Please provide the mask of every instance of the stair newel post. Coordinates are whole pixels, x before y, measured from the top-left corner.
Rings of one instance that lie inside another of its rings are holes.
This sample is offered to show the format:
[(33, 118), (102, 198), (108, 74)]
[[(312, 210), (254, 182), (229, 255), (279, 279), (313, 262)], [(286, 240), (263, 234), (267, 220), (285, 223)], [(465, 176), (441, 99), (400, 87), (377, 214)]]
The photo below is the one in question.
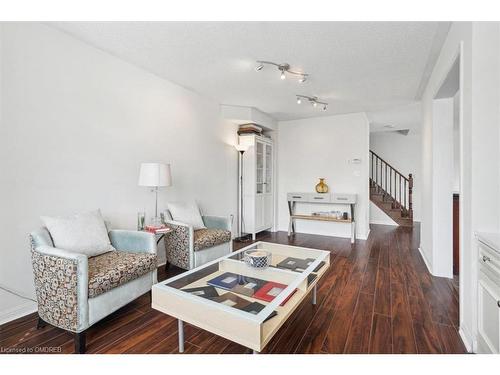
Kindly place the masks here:
[(410, 172), (408, 182), (409, 180), (408, 187), (408, 214), (411, 219), (413, 219), (412, 197), (413, 183), (413, 177), (411, 173)]

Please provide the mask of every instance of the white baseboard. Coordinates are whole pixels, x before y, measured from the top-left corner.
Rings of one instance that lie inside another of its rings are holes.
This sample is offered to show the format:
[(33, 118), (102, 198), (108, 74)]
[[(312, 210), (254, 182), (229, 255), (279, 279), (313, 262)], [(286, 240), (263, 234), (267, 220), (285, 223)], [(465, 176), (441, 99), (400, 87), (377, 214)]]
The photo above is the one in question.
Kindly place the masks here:
[(473, 339), (469, 332), (464, 326), (460, 326), (459, 331), (458, 331), (461, 338), (468, 352), (473, 352)]
[(433, 275), (435, 274), (432, 271), (432, 267), (430, 263), (426, 257), (424, 252), (421, 247), (418, 247), (418, 249), (422, 258), (423, 258), (425, 264), (429, 272)]
[(24, 316), (28, 315), (37, 311), (37, 307), (36, 303), (29, 301), (31, 302), (24, 302), (21, 304), (10, 309), (0, 311), (0, 325), (11, 321)]
[(357, 236), (356, 239), (366, 240), (368, 239), (371, 232), (371, 229), (368, 229), (366, 236)]
[(397, 223), (383, 220), (373, 220), (371, 219), (369, 223), (370, 224), (381, 225), (396, 226), (394, 227), (400, 226)]

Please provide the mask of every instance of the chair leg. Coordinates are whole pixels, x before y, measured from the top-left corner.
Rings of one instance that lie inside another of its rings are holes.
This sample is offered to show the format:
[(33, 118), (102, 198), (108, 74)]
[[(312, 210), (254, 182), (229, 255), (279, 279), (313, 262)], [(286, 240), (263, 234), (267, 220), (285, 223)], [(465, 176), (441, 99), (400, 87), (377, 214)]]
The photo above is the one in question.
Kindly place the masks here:
[(86, 332), (84, 331), (79, 333), (75, 333), (74, 337), (75, 353), (78, 354), (84, 354), (86, 349)]
[(36, 329), (38, 330), (45, 327), (47, 323), (39, 316), (37, 322), (37, 324)]

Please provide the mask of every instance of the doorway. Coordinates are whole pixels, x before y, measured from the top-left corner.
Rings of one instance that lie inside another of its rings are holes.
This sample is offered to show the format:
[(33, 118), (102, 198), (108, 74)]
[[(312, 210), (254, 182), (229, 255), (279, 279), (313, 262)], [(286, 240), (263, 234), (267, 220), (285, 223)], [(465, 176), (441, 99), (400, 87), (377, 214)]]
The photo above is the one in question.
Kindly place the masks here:
[(460, 316), (462, 316), (462, 295), (460, 285), (460, 267), (462, 256), (461, 252), (463, 241), (461, 230), (463, 221), (462, 198), (461, 194), (462, 186), (461, 178), (462, 164), (462, 107), (463, 97), (461, 88), (462, 76), (462, 44), (459, 49), (434, 97), (433, 104), (433, 152), (440, 157), (434, 158), (433, 171), (433, 198), (435, 202), (433, 216), (434, 225), (433, 234), (433, 249), (440, 249), (434, 255), (434, 271), (442, 275), (453, 279), (453, 283), (460, 297)]

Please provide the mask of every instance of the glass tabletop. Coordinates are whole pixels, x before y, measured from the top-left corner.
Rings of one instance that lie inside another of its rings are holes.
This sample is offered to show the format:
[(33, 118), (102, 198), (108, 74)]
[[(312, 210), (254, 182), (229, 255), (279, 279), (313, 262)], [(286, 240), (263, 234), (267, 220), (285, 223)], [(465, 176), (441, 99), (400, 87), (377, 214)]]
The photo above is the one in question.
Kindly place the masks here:
[(231, 254), (167, 280), (162, 283), (165, 287), (172, 288), (182, 293), (188, 298), (196, 298), (200, 303), (215, 304), (222, 309), (239, 314), (262, 323), (269, 320), (294, 303), (293, 299), (299, 301), (303, 295), (309, 291), (309, 287), (324, 270), (330, 253), (326, 251), (262, 242), (257, 242)]

